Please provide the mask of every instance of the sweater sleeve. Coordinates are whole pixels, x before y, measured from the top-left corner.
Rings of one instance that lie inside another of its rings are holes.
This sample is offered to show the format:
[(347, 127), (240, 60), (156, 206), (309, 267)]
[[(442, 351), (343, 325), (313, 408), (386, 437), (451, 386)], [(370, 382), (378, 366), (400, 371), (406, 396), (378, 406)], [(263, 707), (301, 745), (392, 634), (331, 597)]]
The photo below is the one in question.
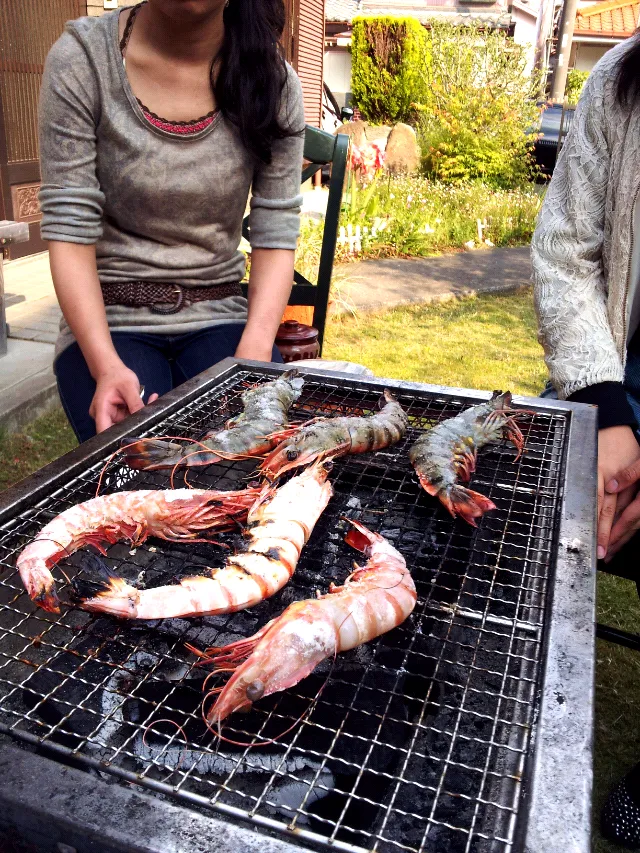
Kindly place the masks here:
[(71, 32), (66, 31), (53, 46), (46, 60), (39, 102), (39, 126), (42, 185), (39, 198), (42, 210), (41, 234), (43, 239), (88, 244), (96, 243), (102, 234), (102, 216), (105, 199), (96, 174), (96, 130), (100, 108), (99, 92), (95, 72), (83, 47)]
[(291, 67), (287, 66), (288, 75), (284, 90), (280, 120), (283, 125), (292, 129), (295, 134), (273, 142), (271, 164), (260, 164), (254, 174), (249, 222), (251, 248), (296, 249), (299, 232), (300, 212), (302, 197), (300, 191), (305, 127), (302, 91), (298, 77)]
[(583, 388), (570, 395), (569, 400), (575, 402), (594, 405), (598, 407), (598, 428), (602, 429), (615, 426), (628, 425), (636, 429), (638, 425), (632, 408), (628, 400), (624, 387), (621, 383), (609, 382), (604, 382)]
[(551, 380), (561, 398), (566, 398), (582, 388), (602, 382), (623, 382), (623, 367), (615, 345), (607, 315), (606, 286), (602, 254), (604, 240), (605, 208), (610, 159), (607, 135), (608, 130), (607, 99), (613, 97), (606, 67), (594, 69), (587, 82), (549, 186), (532, 241), (532, 259), (534, 275), (534, 296), (539, 325), (539, 339), (544, 349)]

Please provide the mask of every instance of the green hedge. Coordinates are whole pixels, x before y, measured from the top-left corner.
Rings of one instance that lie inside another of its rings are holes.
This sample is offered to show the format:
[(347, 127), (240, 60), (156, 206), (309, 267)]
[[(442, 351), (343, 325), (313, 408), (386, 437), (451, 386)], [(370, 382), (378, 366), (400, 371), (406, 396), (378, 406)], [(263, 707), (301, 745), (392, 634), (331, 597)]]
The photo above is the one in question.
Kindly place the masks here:
[(415, 104), (424, 101), (424, 67), (428, 59), (428, 39), (425, 29), (417, 20), (407, 17), (378, 16), (355, 17), (352, 27), (352, 90), (355, 101), (363, 117), (368, 121), (376, 123), (410, 122), (415, 116)]

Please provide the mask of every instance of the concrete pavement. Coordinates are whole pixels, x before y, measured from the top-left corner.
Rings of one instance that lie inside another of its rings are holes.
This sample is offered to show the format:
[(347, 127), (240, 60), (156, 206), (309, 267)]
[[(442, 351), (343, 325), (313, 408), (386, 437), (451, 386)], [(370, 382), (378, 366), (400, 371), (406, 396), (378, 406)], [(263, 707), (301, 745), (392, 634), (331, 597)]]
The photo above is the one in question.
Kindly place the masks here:
[(347, 298), (358, 311), (377, 310), (404, 304), (434, 302), (454, 296), (460, 297), (476, 293), (509, 292), (529, 284), (531, 275), (530, 251), (528, 247), (467, 251), (426, 258), (366, 260), (336, 266), (334, 277)]

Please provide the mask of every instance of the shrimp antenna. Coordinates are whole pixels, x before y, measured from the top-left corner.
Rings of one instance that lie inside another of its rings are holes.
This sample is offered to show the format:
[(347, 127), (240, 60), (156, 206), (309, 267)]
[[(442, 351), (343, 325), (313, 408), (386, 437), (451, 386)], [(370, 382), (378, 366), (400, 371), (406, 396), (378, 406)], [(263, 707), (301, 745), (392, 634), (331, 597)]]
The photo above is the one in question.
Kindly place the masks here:
[[(172, 719), (167, 718), (153, 721), (144, 728), (143, 733), (142, 742), (145, 747), (151, 751), (152, 747), (146, 742), (147, 735), (149, 730), (153, 730), (153, 726), (162, 723), (168, 723), (175, 726), (178, 732), (184, 740), (185, 747), (181, 752), (178, 762), (175, 768), (171, 769), (166, 779), (170, 778), (171, 774), (179, 770), (187, 754), (189, 741), (183, 727)], [(167, 744), (163, 746), (159, 756), (160, 759), (176, 736), (175, 732), (169, 739)]]
[(114, 458), (139, 443), (160, 440), (170, 440), (191, 442), (199, 445), (209, 453), (211, 449), (197, 440), (189, 438), (164, 435), (166, 436), (155, 436), (138, 439), (129, 443), (123, 445), (111, 454), (101, 470), (96, 491), (95, 497), (99, 496), (104, 476), (108, 467)]

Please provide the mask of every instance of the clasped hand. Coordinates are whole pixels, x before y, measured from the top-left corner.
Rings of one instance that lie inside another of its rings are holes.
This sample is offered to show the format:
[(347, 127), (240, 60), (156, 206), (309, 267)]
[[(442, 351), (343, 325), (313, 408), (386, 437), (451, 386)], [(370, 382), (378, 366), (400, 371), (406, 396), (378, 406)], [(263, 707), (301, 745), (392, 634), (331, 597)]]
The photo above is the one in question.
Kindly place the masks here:
[(640, 447), (630, 426), (616, 426), (600, 430), (598, 440), (598, 518), (597, 557), (607, 562), (628, 542), (640, 527)]

